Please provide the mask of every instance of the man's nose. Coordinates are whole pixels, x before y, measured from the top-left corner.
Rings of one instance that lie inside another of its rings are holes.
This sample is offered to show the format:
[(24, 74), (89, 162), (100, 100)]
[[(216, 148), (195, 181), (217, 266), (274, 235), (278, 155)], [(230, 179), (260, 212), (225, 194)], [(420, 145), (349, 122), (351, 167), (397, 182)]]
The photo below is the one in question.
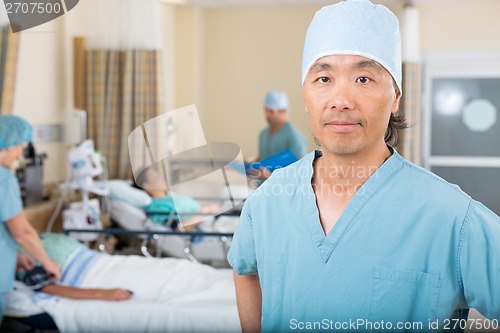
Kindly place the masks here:
[(346, 111), (354, 109), (354, 88), (352, 84), (346, 80), (337, 80), (332, 87), (330, 94), (329, 109), (336, 109), (339, 111)]

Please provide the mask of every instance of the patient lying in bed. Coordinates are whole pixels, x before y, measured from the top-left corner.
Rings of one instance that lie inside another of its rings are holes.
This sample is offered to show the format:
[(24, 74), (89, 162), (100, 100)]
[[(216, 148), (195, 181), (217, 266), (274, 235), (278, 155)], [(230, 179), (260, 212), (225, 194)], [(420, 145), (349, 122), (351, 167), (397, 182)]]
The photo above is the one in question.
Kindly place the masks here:
[[(17, 264), (15, 290), (23, 292), (25, 294), (32, 291), (54, 296), (76, 299), (90, 299), (108, 301), (119, 301), (128, 300), (134, 292), (119, 288), (81, 288), (69, 285), (65, 285), (53, 279), (41, 266), (37, 266), (34, 260), (29, 255), (22, 253), (18, 253), (17, 258)], [(87, 249), (84, 245), (66, 236), (59, 234), (46, 233), (41, 236), (42, 242), (46, 251), (50, 251), (49, 256), (53, 257), (60, 267), (68, 267), (67, 263), (74, 252)], [(27, 312), (8, 305), (7, 309), (13, 313), (6, 313), (15, 317), (27, 317), (33, 315), (41, 315), (42, 311), (35, 307), (31, 307)], [(11, 303), (16, 301), (12, 294), (10, 297)], [(42, 318), (44, 322), (51, 319)], [(31, 321), (24, 321), (28, 323)]]
[[(199, 212), (200, 213), (220, 213), (220, 207), (214, 204), (201, 206), (197, 201), (189, 197), (177, 194), (173, 195), (169, 195), (168, 187), (162, 175), (155, 168), (150, 167), (137, 177), (133, 186), (143, 190), (151, 196), (153, 200), (151, 204), (145, 207), (145, 212), (148, 213), (152, 222), (161, 224), (165, 223), (168, 218), (168, 213), (175, 211), (179, 213), (183, 213), (187, 214)], [(196, 229), (197, 224), (207, 217), (193, 214), (190, 218), (185, 220), (180, 224), (175, 223), (172, 228), (188, 231), (192, 231)], [(177, 221), (178, 217), (177, 213), (173, 216)]]
[[(119, 226), (127, 230), (138, 231), (142, 230), (177, 231), (201, 231), (201, 233), (231, 233), (235, 230), (241, 208), (233, 206), (248, 194), (246, 185), (240, 188), (232, 187), (233, 202), (227, 198), (227, 188), (218, 186), (212, 182), (204, 180), (199, 182), (195, 186), (182, 184), (175, 187), (176, 193), (167, 191), (167, 186), (160, 172), (150, 167), (136, 177), (136, 185), (132, 187), (130, 182), (122, 180), (113, 180), (109, 181), (111, 205), (110, 215), (112, 220)], [(213, 264), (220, 266), (226, 263), (227, 250), (231, 240), (230, 238), (198, 236), (187, 237), (183, 235), (177, 236), (160, 236), (154, 243), (163, 255), (180, 258), (188, 258)], [(170, 219), (180, 212), (181, 226), (176, 228)], [(222, 213), (234, 214), (234, 216), (213, 216)], [(198, 212), (206, 214), (199, 216), (192, 216)], [(203, 203), (214, 203), (218, 205), (203, 205)], [(193, 200), (194, 195), (199, 201)], [(139, 236), (145, 240), (146, 236)]]
[(100, 300), (77, 300), (34, 292), (33, 296), (34, 304), (52, 317), (60, 331), (72, 331), (85, 332), (108, 331), (133, 332), (142, 331), (205, 332), (235, 332), (240, 330), (235, 300), (235, 295), (231, 272), (227, 270), (217, 270), (209, 266), (192, 263), (186, 260), (167, 258), (147, 258), (135, 256), (112, 256), (87, 249), (77, 242), (66, 236), (58, 234), (42, 234), (42, 241), (50, 257), (62, 266), (62, 276), (60, 284), (71, 287), (87, 289), (112, 289), (131, 290), (133, 294), (128, 301), (120, 302), (107, 302)]

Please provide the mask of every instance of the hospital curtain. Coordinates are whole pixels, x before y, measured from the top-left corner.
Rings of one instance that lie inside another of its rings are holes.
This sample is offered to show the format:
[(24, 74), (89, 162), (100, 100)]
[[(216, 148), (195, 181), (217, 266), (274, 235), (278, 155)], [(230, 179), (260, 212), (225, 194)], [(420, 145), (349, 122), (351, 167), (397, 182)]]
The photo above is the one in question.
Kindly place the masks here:
[(16, 73), (17, 63), (17, 59), (19, 44), (19, 34), (11, 32), (10, 25), (0, 26), (0, 114), (8, 114), (12, 113)]
[(100, 49), (85, 51), (85, 86), (84, 107), (88, 114), (88, 130), (89, 138), (93, 139), (97, 148), (108, 160), (109, 178), (131, 178), (131, 173), (127, 142), (128, 136), (133, 129), (144, 122), (160, 114), (159, 56), (159, 50), (126, 50), (122, 51)]
[[(80, 86), (75, 81), (75, 107), (80, 103), (87, 112), (89, 138), (94, 140), (95, 146), (108, 161), (109, 177), (125, 179), (132, 177), (127, 139), (132, 130), (160, 114), (160, 51), (162, 46), (159, 2), (155, 0), (86, 0), (88, 23), (84, 42), (75, 42), (75, 49), (80, 49), (81, 56), (75, 57), (75, 80), (79, 77)], [(84, 63), (79, 68), (77, 62)]]
[(420, 164), (421, 148), (421, 109), (420, 105), (421, 93), (421, 65), (418, 63), (403, 63), (403, 95), (400, 104), (400, 111), (405, 117), (409, 126), (406, 130), (401, 131), (400, 142), (398, 149), (401, 155), (410, 161), (416, 164)]

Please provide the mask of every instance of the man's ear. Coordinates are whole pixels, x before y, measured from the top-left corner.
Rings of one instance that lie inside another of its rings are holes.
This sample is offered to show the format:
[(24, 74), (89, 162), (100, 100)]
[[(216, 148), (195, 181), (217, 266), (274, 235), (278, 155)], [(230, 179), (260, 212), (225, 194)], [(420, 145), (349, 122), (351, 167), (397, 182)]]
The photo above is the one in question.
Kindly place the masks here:
[(400, 106), (401, 98), (401, 94), (396, 91), (396, 98), (394, 102), (393, 101), (393, 106), (391, 112), (392, 114), (396, 114), (398, 111)]

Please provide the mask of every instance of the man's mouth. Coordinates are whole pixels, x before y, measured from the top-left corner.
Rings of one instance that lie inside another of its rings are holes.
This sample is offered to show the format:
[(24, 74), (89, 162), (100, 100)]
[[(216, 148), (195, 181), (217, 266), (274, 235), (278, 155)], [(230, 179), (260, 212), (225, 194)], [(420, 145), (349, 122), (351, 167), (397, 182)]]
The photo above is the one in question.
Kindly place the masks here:
[(345, 121), (333, 121), (326, 123), (325, 126), (331, 129), (335, 132), (342, 133), (347, 133), (351, 132), (357, 128), (360, 124), (355, 122)]

